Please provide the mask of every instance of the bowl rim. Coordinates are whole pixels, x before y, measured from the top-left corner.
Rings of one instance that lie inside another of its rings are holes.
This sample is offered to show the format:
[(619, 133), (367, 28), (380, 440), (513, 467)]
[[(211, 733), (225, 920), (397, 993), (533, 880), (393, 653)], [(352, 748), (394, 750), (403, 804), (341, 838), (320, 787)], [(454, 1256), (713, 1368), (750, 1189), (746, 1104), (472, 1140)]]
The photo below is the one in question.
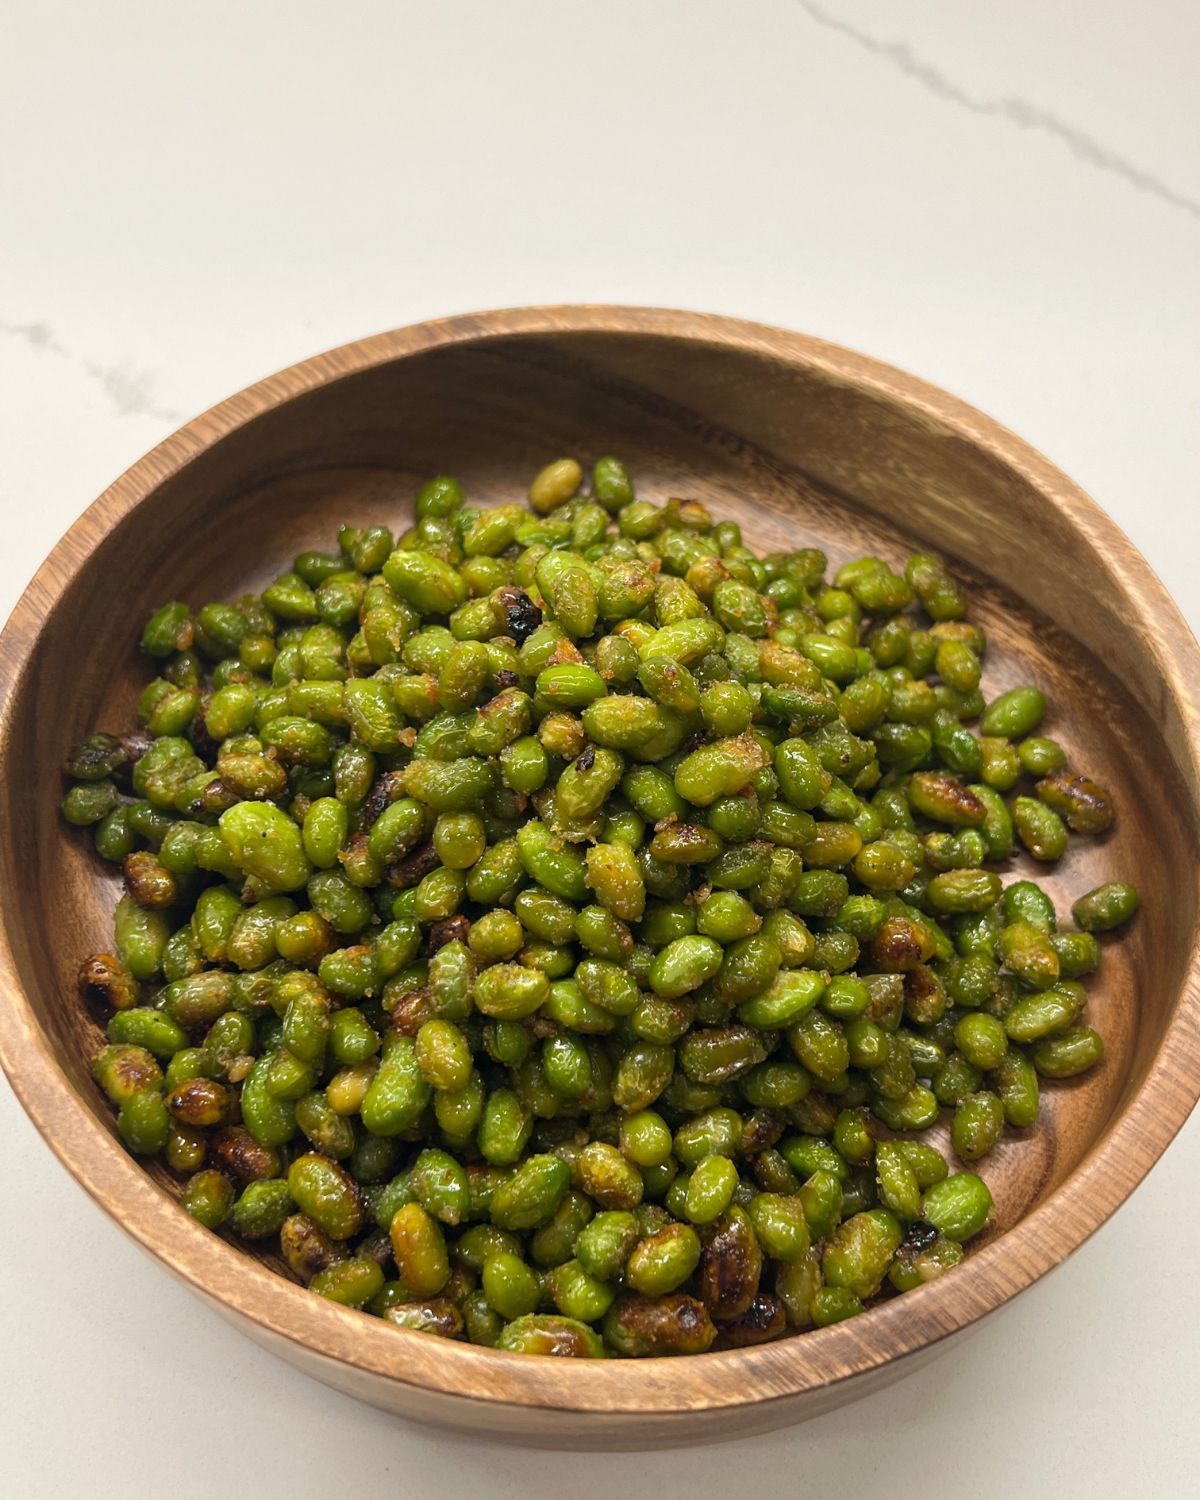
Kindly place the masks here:
[[(207, 1301), (251, 1324), (263, 1340), (303, 1346), (325, 1367), (336, 1366), (487, 1407), (650, 1417), (784, 1402), (903, 1360), (969, 1326), (1029, 1286), (1071, 1254), (1127, 1199), (1174, 1137), (1200, 1096), (1200, 927), (1195, 931), (1179, 1001), (1143, 1081), (1099, 1142), (1042, 1205), (969, 1258), (970, 1274), (951, 1277), (874, 1307), (857, 1319), (766, 1345), (675, 1360), (554, 1362), (416, 1335), (313, 1296), (192, 1221), (96, 1121), (56, 1060), (20, 987), (6, 927), (0, 925), (0, 1061), (22, 1106), (62, 1164), (118, 1226)], [(1037, 451), (982, 413), (934, 386), (877, 360), (810, 336), (732, 317), (668, 309), (582, 304), (504, 309), (427, 321), (338, 346), (261, 380), (184, 424), (114, 481), (67, 530), (22, 594), (0, 636), (0, 765), (13, 733), (13, 706), (44, 621), (83, 566), (96, 541), (173, 475), (228, 434), (296, 397), (360, 372), (439, 348), (542, 335), (641, 335), (777, 358), (903, 407), (1016, 471), (1052, 507), (1065, 512), (1128, 598), (1183, 720), (1191, 786), (1200, 786), (1200, 650), (1176, 606), (1139, 552), (1090, 498)]]

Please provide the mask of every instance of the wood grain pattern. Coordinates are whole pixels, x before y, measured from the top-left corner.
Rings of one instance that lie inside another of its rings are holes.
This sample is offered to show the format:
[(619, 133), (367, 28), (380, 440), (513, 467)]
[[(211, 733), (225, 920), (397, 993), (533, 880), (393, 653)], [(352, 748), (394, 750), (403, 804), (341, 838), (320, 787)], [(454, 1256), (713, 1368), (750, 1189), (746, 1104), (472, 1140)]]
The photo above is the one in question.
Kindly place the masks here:
[[(1200, 653), (1174, 606), (1135, 549), (1078, 489), (1037, 454), (975, 411), (906, 375), (824, 343), (762, 326), (695, 314), (596, 307), (504, 311), (422, 325), (344, 346), (260, 383), (188, 424), (119, 479), (64, 536), (21, 600), (0, 640), (0, 989), (0, 1056), (22, 1102), (66, 1167), (135, 1240), (246, 1332), (318, 1378), (391, 1411), (516, 1441), (575, 1447), (643, 1446), (745, 1435), (809, 1416), (897, 1377), (1063, 1260), (1121, 1204), (1156, 1160), (1200, 1095)], [(136, 626), (161, 599), (227, 597), (265, 582), (300, 548), (329, 544), (340, 521), (402, 523), (421, 478), (451, 469), (481, 503), (515, 499), (541, 462), (564, 451), (587, 459), (618, 451), (650, 498), (691, 495), (739, 521), (757, 549), (817, 543), (836, 561), (866, 548), (895, 559), (907, 541), (943, 550), (967, 577), (995, 646), (984, 681), (989, 694), (1022, 679), (1039, 681), (1053, 703), (1053, 728), (1079, 764), (1115, 789), (1120, 820), (1104, 841), (1079, 841), (1048, 883), (1061, 904), (1099, 879), (1132, 874), (1145, 906), (1127, 941), (1108, 944), (1091, 1009), (1110, 1046), (1105, 1067), (1073, 1085), (1047, 1089), (1044, 1122), (1024, 1140), (1008, 1139), (984, 1167), (997, 1199), (997, 1225), (961, 1271), (851, 1322), (772, 1345), (678, 1361), (562, 1363), (494, 1353), (404, 1332), (314, 1298), (180, 1212), (165, 1173), (149, 1174), (117, 1144), (110, 1114), (86, 1073), (97, 1031), (75, 1002), (71, 977), (80, 955), (107, 941), (115, 883), (58, 819), (58, 762), (79, 733), (128, 723), (146, 668), (136, 655)]]

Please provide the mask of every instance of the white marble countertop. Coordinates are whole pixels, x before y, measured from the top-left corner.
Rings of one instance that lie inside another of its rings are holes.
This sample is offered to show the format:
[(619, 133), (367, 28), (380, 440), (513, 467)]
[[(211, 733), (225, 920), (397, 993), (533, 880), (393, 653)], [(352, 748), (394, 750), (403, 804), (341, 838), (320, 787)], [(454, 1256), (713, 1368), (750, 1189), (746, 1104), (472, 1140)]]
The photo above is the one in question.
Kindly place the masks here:
[[(532, 302), (605, 301), (700, 307), (791, 326), (870, 352), (955, 391), (1031, 440), (1083, 484), (1132, 536), (1197, 626), (1200, 183), (1199, 11), (1178, 1), (1094, 0), (1089, 7), (832, 0), (509, 0), (160, 4), (153, 0), (7, 0), (0, 21), (0, 493), (3, 614), (66, 525), (121, 470), (188, 416), (271, 370), (354, 336), (449, 312)], [(584, 1464), (466, 1441), (396, 1422), (306, 1380), (241, 1338), (145, 1259), (76, 1189), (0, 1085), (6, 1215), (0, 1250), (7, 1385), (0, 1407), (0, 1470), (10, 1495), (190, 1496), (421, 1493), (535, 1500), (592, 1491)], [(1189, 1297), (1200, 1226), (1200, 1123), (1193, 1120), (1131, 1203), (1060, 1271), (939, 1361), (873, 1398), (786, 1433), (689, 1453), (605, 1457), (605, 1483), (632, 1497), (877, 1489), (899, 1497), (1193, 1493), (1200, 1459), (1200, 1330)]]

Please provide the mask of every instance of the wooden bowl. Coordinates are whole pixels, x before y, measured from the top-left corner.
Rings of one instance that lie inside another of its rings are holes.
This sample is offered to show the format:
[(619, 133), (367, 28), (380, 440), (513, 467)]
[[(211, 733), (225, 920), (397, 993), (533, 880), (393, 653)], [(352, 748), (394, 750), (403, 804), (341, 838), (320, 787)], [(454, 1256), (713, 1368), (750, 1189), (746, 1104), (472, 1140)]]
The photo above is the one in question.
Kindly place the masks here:
[[(66, 534), (22, 597), (0, 641), (0, 851), (3, 855), (0, 1052), (17, 1095), (64, 1165), (130, 1236), (240, 1328), (315, 1377), (392, 1412), (515, 1441), (591, 1449), (739, 1437), (811, 1416), (901, 1375), (1062, 1261), (1126, 1199), (1177, 1131), (1200, 1093), (1198, 651), (1183, 621), (1143, 559), (1089, 499), (1039, 455), (979, 413), (903, 373), (811, 338), (734, 320), (668, 311), (568, 307), (498, 312), (431, 323), (349, 344), (261, 382), (186, 425), (116, 481)], [(150, 608), (170, 596), (200, 602), (260, 587), (301, 548), (329, 545), (340, 521), (403, 523), (419, 480), (448, 469), (483, 503), (516, 499), (539, 464), (563, 452), (588, 460), (609, 450), (623, 455), (647, 497), (694, 496), (739, 522), (759, 550), (816, 543), (836, 562), (867, 548), (895, 561), (914, 542), (944, 552), (965, 575), (991, 639), (985, 689), (1033, 678), (1045, 688), (1070, 759), (1115, 790), (1120, 820), (1104, 841), (1079, 840), (1048, 882), (1061, 907), (1102, 878), (1134, 877), (1144, 904), (1126, 938), (1107, 947), (1091, 1010), (1109, 1045), (1105, 1066), (1073, 1085), (1047, 1087), (1040, 1125), (1003, 1143), (983, 1167), (997, 1200), (995, 1226), (959, 1271), (847, 1323), (755, 1349), (676, 1360), (574, 1363), (507, 1355), (399, 1330), (311, 1295), (264, 1262), (199, 1227), (176, 1205), (176, 1184), (127, 1156), (87, 1066), (99, 1033), (73, 997), (79, 957), (108, 943), (117, 883), (58, 817), (61, 758), (82, 732), (128, 725), (146, 669), (135, 644)]]

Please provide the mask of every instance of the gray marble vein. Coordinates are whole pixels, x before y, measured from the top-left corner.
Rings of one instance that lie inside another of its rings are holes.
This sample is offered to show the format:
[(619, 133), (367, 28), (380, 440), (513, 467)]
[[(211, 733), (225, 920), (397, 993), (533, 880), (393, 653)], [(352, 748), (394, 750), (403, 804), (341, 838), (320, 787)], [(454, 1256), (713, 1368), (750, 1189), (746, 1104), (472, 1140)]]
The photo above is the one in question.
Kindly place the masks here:
[(810, 0), (796, 0), (798, 5), (815, 23), (843, 35), (863, 49), (879, 57), (937, 97), (985, 117), (1000, 118), (1019, 127), (1039, 131), (1060, 141), (1076, 158), (1193, 217), (1200, 218), (1200, 203), (1093, 138), (1086, 132), (1041, 107), (1016, 97), (977, 99), (916, 53), (904, 41), (887, 41), (871, 35)]
[(184, 413), (157, 405), (153, 401), (153, 378), (148, 372), (134, 370), (124, 365), (106, 365), (77, 356), (57, 338), (48, 324), (42, 321), (23, 323), (0, 320), (0, 335), (23, 342), (39, 353), (54, 355), (76, 365), (100, 387), (121, 415), (141, 415), (174, 422), (183, 421)]

